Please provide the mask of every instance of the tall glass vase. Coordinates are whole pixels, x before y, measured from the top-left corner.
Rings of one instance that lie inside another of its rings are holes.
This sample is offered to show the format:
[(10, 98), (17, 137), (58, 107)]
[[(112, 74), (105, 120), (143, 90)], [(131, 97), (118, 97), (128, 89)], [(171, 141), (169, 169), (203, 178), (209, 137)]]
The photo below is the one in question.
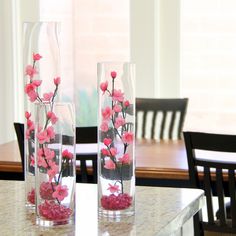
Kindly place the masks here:
[(99, 215), (102, 217), (117, 218), (124, 216), (129, 216), (134, 214), (135, 204), (135, 157), (134, 153), (135, 131), (135, 95), (134, 91), (135, 77), (135, 65), (130, 63), (114, 63), (98, 63), (98, 85), (99, 89), (98, 128), (98, 194)]
[[(33, 163), (35, 156), (35, 143), (34, 139), (35, 127), (34, 121), (35, 117), (34, 110), (34, 103), (40, 101), (44, 96), (51, 95), (48, 92), (53, 90), (54, 85), (53, 80), (56, 78), (58, 80), (60, 73), (60, 65), (59, 58), (60, 60), (58, 39), (59, 25), (55, 22), (28, 22), (23, 24), (23, 60), (24, 68), (23, 68), (25, 87), (24, 86), (25, 97), (24, 101), (25, 119), (24, 125), (25, 131), (25, 136), (24, 140), (25, 150), (25, 165), (24, 170), (26, 194), (25, 200), (26, 206), (30, 209), (34, 208), (35, 204), (35, 169)], [(57, 90), (57, 95), (53, 100), (58, 100), (58, 87)]]
[(36, 147), (35, 151), (36, 155), (35, 169), (36, 193), (36, 223), (42, 226), (51, 226), (65, 224), (74, 224), (75, 216), (75, 194), (76, 172), (75, 168), (76, 164), (75, 157), (75, 123), (74, 106), (69, 103), (58, 103), (40, 103), (36, 104), (36, 115), (35, 119), (36, 133), (35, 139)]

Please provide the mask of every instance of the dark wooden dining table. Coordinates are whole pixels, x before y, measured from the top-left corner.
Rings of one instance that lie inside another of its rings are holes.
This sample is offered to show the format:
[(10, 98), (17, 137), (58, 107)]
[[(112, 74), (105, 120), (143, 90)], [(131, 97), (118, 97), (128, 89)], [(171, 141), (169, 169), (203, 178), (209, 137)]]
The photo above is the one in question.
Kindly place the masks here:
[[(183, 140), (163, 141), (155, 142), (157, 141), (141, 140), (136, 140), (135, 146), (136, 166), (135, 172), (137, 185), (169, 186), (176, 186), (187, 187), (188, 183), (188, 168), (185, 147)], [(8, 143), (2, 144), (0, 146), (0, 178), (6, 174), (14, 176), (14, 175), (22, 173), (22, 169), (20, 155), (18, 146), (17, 141), (13, 141)], [(77, 171), (79, 171), (79, 166), (77, 166)]]

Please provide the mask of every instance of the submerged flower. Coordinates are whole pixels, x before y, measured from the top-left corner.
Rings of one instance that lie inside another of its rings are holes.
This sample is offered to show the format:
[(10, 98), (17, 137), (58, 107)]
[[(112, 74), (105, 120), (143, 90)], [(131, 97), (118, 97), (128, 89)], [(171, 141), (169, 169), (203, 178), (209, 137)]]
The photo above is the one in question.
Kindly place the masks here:
[(108, 106), (103, 109), (102, 110), (102, 116), (104, 120), (107, 120), (111, 118), (109, 117), (111, 117), (113, 113), (112, 109)]
[(108, 122), (104, 121), (103, 121), (100, 127), (101, 131), (106, 132), (109, 130)]
[(115, 105), (113, 108), (114, 112), (118, 113), (121, 112), (122, 108), (120, 105)]
[(108, 85), (108, 81), (104, 81), (106, 82), (102, 82), (100, 85), (100, 88), (104, 93), (107, 89)]
[(115, 169), (116, 167), (115, 163), (111, 160), (109, 159), (105, 161), (105, 163), (104, 168), (109, 169)]
[(43, 96), (44, 101), (50, 101), (54, 94), (55, 93), (50, 92), (48, 93), (44, 93)]
[(49, 138), (46, 130), (43, 131), (38, 133), (36, 136), (37, 137), (40, 144), (44, 144), (45, 142), (49, 142), (50, 140), (50, 138)]
[(127, 107), (131, 104), (130, 103), (127, 99), (125, 102), (124, 100), (124, 106)]
[(62, 153), (62, 157), (68, 159), (73, 159), (73, 153), (69, 152), (66, 148)]
[(115, 88), (112, 94), (112, 100), (114, 101), (123, 102), (124, 98), (124, 92), (123, 94), (121, 90), (116, 90)]
[(130, 162), (130, 157), (128, 153), (124, 154), (121, 158), (117, 159), (123, 164), (129, 164)]
[(103, 143), (107, 146), (108, 146), (112, 143), (112, 139), (108, 138), (105, 138), (103, 141)]
[(118, 116), (115, 120), (115, 125), (114, 125), (117, 130), (119, 127), (124, 125), (125, 124), (125, 120), (122, 116)]
[(114, 71), (113, 71), (110, 73), (112, 78), (115, 79), (117, 75), (118, 74)]
[(43, 182), (40, 185), (40, 191), (39, 189), (40, 196), (42, 199), (49, 200), (53, 200), (52, 193), (53, 195), (53, 188), (55, 188), (56, 184), (57, 183)]
[(35, 74), (37, 74), (38, 73), (36, 69), (31, 65), (27, 65), (25, 69), (25, 71), (26, 75), (27, 75), (31, 78), (33, 78)]
[(124, 143), (131, 144), (133, 142), (134, 138), (134, 134), (131, 132), (124, 132), (123, 137), (122, 135), (122, 140)]
[(63, 185), (63, 186), (59, 184), (59, 185), (56, 186), (55, 191), (56, 192), (53, 192), (52, 196), (60, 201), (63, 201), (65, 197), (66, 198), (68, 195), (68, 189), (66, 185)]
[(54, 177), (55, 177), (59, 170), (58, 164), (57, 166), (55, 163), (53, 165), (52, 162), (50, 168), (47, 172), (47, 173), (49, 177), (49, 182), (51, 182)]
[(119, 185), (113, 184), (115, 185), (113, 185), (109, 183), (109, 187), (106, 189), (108, 190), (112, 193), (115, 193), (120, 191)]
[(51, 120), (52, 124), (54, 124), (58, 121), (58, 117), (56, 116), (54, 112), (49, 111), (47, 114), (47, 117)]
[(28, 119), (31, 117), (31, 113), (27, 111), (25, 113), (25, 118)]

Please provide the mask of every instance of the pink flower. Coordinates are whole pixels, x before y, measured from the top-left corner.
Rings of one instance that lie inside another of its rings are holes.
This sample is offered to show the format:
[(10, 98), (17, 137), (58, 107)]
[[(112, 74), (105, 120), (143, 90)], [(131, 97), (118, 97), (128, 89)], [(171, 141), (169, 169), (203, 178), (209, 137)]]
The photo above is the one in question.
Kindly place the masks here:
[(121, 90), (118, 90), (114, 89), (112, 96), (113, 101), (123, 102), (124, 98), (124, 93), (121, 92)]
[(33, 90), (32, 91), (28, 93), (29, 98), (31, 102), (33, 102), (37, 99), (38, 95), (38, 93)]
[(26, 139), (29, 139), (30, 137), (30, 130), (28, 128), (26, 131)]
[(52, 180), (58, 172), (59, 171), (59, 167), (54, 163), (55, 164), (51, 164), (50, 168), (47, 172), (47, 173), (49, 177), (49, 182), (51, 183)]
[(55, 115), (56, 114), (50, 111), (47, 113), (47, 117), (51, 120), (52, 124), (54, 124), (58, 121), (58, 117)]
[(68, 189), (66, 185), (61, 186), (60, 184), (56, 186), (55, 190), (52, 195), (54, 199), (55, 198), (59, 200), (59, 201), (63, 201), (66, 196), (67, 198), (68, 194)]
[(31, 117), (31, 113), (27, 111), (25, 113), (25, 118), (28, 119)]
[(105, 156), (109, 156), (109, 151), (107, 149), (103, 148), (102, 150), (101, 148), (101, 153)]
[(116, 167), (113, 161), (109, 159), (110, 160), (105, 160), (105, 163), (104, 168), (109, 169), (115, 169)]
[(35, 190), (33, 187), (32, 189), (29, 193), (28, 191), (27, 199), (29, 203), (34, 204), (35, 204)]
[(45, 157), (39, 156), (38, 155), (37, 163), (38, 167), (42, 167), (47, 168), (48, 166), (44, 158)]
[(31, 155), (30, 158), (31, 159), (30, 166), (35, 166), (35, 159), (33, 155)]
[(55, 138), (55, 134), (53, 126), (49, 126), (46, 130), (47, 132), (47, 136), (48, 134), (49, 139), (54, 139)]
[(112, 147), (111, 149), (110, 147), (110, 153), (112, 157), (113, 155), (113, 157), (118, 153), (116, 148)]
[(108, 81), (106, 81), (100, 84), (100, 88), (103, 92), (104, 94), (107, 89), (108, 85)]
[(73, 159), (73, 153), (69, 152), (66, 148), (62, 153), (62, 157), (68, 159)]
[(49, 148), (44, 148), (44, 154), (47, 160), (51, 160), (55, 157), (55, 153), (54, 150), (50, 150)]
[(36, 53), (37, 54), (33, 53), (33, 60), (36, 61), (40, 60), (42, 57), (40, 54)]
[(41, 85), (42, 81), (43, 80), (33, 80), (32, 83), (34, 86), (39, 87)]
[(130, 103), (127, 99), (125, 102), (124, 100), (124, 106), (127, 107), (131, 104)]
[(102, 116), (104, 120), (106, 120), (110, 119), (110, 118), (113, 113), (112, 109), (108, 106), (103, 109), (102, 110)]
[(115, 105), (113, 108), (114, 112), (119, 113), (122, 109), (123, 108), (119, 105)]
[(118, 74), (114, 71), (113, 71), (110, 73), (112, 78), (115, 79), (117, 75)]
[(42, 199), (49, 200), (53, 200), (52, 194), (53, 194), (52, 184), (54, 189), (56, 185), (56, 183), (42, 182), (40, 185), (40, 191), (39, 189), (40, 195), (40, 196)]
[(119, 127), (124, 125), (125, 124), (125, 120), (122, 116), (118, 116), (115, 120), (115, 128), (118, 129)]
[(57, 87), (61, 82), (61, 78), (60, 77), (56, 77), (55, 79), (54, 77), (54, 83)]
[(117, 159), (123, 164), (129, 164), (130, 162), (130, 157), (128, 153), (124, 154), (121, 158)]
[(50, 101), (54, 94), (51, 92), (47, 93), (44, 93), (43, 95), (43, 99), (46, 101)]
[(104, 138), (103, 143), (107, 146), (108, 146), (112, 143), (112, 139), (108, 138)]
[(24, 90), (26, 94), (28, 94), (33, 91), (34, 91), (35, 87), (36, 86), (32, 83), (27, 84), (25, 85), (25, 89)]
[(31, 78), (33, 78), (35, 74), (37, 74), (38, 73), (36, 69), (32, 66), (31, 65), (27, 65), (25, 69), (25, 71), (26, 75), (27, 75)]
[(115, 193), (120, 191), (119, 186), (115, 184), (116, 185), (111, 185), (109, 182), (109, 187), (106, 189), (109, 190), (111, 193)]
[(49, 138), (46, 130), (45, 130), (41, 132), (36, 135), (40, 144), (42, 144), (46, 142), (49, 142), (50, 140), (50, 138)]
[(101, 131), (106, 132), (109, 130), (109, 127), (107, 122), (105, 121), (103, 121), (100, 127)]
[(131, 144), (133, 142), (134, 138), (134, 134), (131, 132), (124, 132), (124, 133), (122, 137), (123, 142), (126, 143)]

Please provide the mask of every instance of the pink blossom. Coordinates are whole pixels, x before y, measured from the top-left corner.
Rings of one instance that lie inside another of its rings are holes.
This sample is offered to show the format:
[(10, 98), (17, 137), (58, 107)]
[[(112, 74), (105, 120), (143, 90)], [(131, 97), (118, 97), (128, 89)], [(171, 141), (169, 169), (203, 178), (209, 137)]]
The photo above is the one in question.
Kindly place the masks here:
[(29, 193), (28, 191), (27, 198), (28, 202), (32, 204), (35, 204), (35, 190), (33, 187), (32, 189)]
[(46, 142), (49, 142), (50, 140), (50, 138), (49, 138), (46, 130), (45, 130), (41, 132), (36, 135), (40, 144), (42, 144)]
[(32, 120), (28, 119), (27, 122), (27, 127), (29, 131), (33, 131), (35, 127), (34, 124), (34, 122)]
[(53, 126), (49, 126), (46, 131), (48, 136), (50, 139), (54, 139), (55, 138), (55, 134)]
[(130, 103), (127, 99), (125, 102), (124, 100), (124, 106), (127, 107), (131, 104)]
[(114, 89), (112, 96), (113, 101), (123, 102), (124, 98), (124, 93), (121, 92), (121, 90), (118, 90)]
[(25, 113), (25, 118), (28, 119), (31, 117), (31, 113), (27, 111)]
[(112, 143), (112, 139), (108, 138), (104, 138), (103, 143), (107, 146), (108, 146)]
[(108, 81), (104, 81), (106, 82), (102, 82), (100, 85), (100, 89), (105, 93), (105, 92), (107, 89), (108, 85)]
[(110, 153), (112, 157), (113, 155), (113, 157), (118, 153), (116, 148), (112, 147), (111, 149), (110, 147)]
[(50, 101), (54, 94), (51, 92), (47, 93), (44, 93), (43, 96), (44, 101)]
[(122, 137), (123, 142), (126, 143), (131, 144), (133, 142), (134, 138), (134, 134), (131, 132), (124, 132), (124, 133)]
[[(40, 191), (40, 196), (42, 199), (49, 200), (53, 200), (52, 194), (53, 194), (53, 188), (54, 188), (55, 188), (56, 184), (57, 183), (43, 182), (40, 184), (40, 188), (39, 193)], [(53, 186), (53, 187), (52, 189), (52, 184)]]
[(37, 99), (38, 95), (38, 93), (33, 90), (32, 91), (28, 93), (29, 98), (31, 102), (33, 102)]
[(47, 114), (47, 117), (51, 120), (52, 124), (54, 124), (58, 121), (58, 117), (56, 116), (54, 112), (49, 111)]
[(55, 198), (59, 200), (59, 201), (63, 201), (66, 196), (67, 198), (68, 194), (68, 189), (66, 185), (61, 186), (60, 184), (56, 186), (55, 190), (52, 195), (54, 199)]
[(25, 69), (25, 71), (26, 75), (27, 75), (31, 78), (33, 78), (35, 74), (37, 74), (38, 73), (36, 69), (31, 65), (27, 65)]
[(103, 148), (102, 150), (101, 148), (101, 153), (105, 156), (109, 156), (109, 151), (107, 149)]
[(114, 71), (113, 71), (110, 73), (112, 78), (115, 79), (117, 75), (118, 74)]
[(42, 81), (43, 80), (33, 80), (32, 83), (34, 86), (39, 87), (41, 85)]
[(107, 121), (103, 121), (100, 127), (101, 131), (106, 132), (109, 130), (108, 122)]
[(66, 148), (62, 153), (62, 157), (68, 159), (73, 159), (73, 153), (69, 152)]
[(44, 151), (43, 148), (39, 148), (37, 152), (37, 155), (42, 157), (44, 155)]
[(130, 162), (130, 157), (128, 153), (124, 154), (121, 158), (117, 159), (123, 164), (129, 164)]
[(57, 87), (61, 82), (61, 78), (60, 77), (56, 77), (55, 79), (54, 77), (54, 83)]
[(123, 108), (119, 105), (115, 105), (113, 108), (114, 112), (119, 113), (122, 109)]
[(116, 185), (111, 185), (109, 182), (109, 187), (106, 189), (108, 190), (112, 193), (115, 193), (120, 191), (119, 185), (114, 184)]
[(52, 180), (58, 172), (59, 170), (59, 169), (58, 165), (54, 164), (50, 166), (50, 168), (47, 172), (47, 173), (49, 177), (49, 182), (53, 181)]
[(40, 54), (36, 53), (37, 54), (33, 53), (33, 60), (36, 61), (40, 60), (42, 57)]
[(35, 87), (36, 86), (32, 83), (27, 84), (25, 85), (25, 89), (24, 90), (26, 94), (28, 94), (33, 91), (34, 91)]
[(106, 120), (110, 119), (110, 118), (113, 113), (112, 109), (108, 106), (103, 109), (102, 110), (102, 116), (104, 120)]
[(50, 150), (49, 148), (44, 148), (44, 154), (47, 160), (51, 160), (55, 157), (55, 153), (54, 150)]
[(124, 125), (125, 124), (125, 120), (122, 116), (118, 116), (115, 120), (115, 128), (118, 129), (119, 127)]
[(104, 168), (109, 169), (115, 169), (116, 167), (113, 161), (109, 159), (110, 160), (105, 160), (105, 163)]
[(42, 167), (47, 168), (48, 166), (44, 158), (45, 157), (39, 156), (38, 155), (37, 163), (38, 167)]
[(26, 139), (29, 139), (30, 137), (30, 130), (28, 129), (26, 129)]
[(31, 155), (30, 158), (31, 159), (30, 166), (35, 166), (35, 159), (33, 155)]

